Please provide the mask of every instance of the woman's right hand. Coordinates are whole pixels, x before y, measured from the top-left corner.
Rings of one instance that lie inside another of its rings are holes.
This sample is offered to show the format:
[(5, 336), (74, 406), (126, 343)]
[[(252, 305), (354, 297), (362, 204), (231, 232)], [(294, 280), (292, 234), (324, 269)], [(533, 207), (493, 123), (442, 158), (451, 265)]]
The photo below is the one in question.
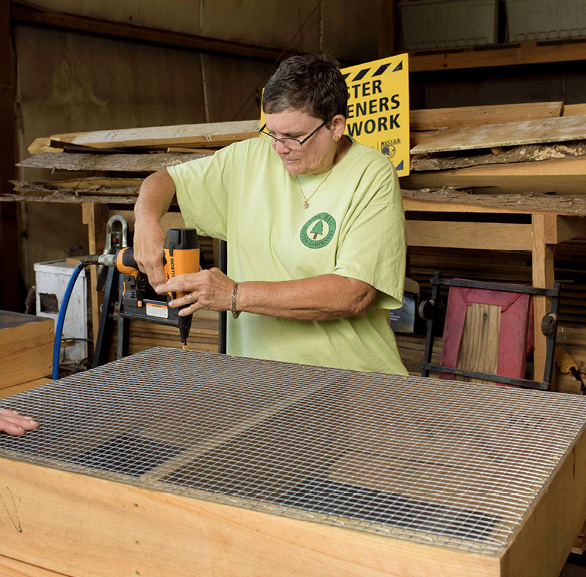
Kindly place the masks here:
[(153, 288), (165, 282), (166, 278), (163, 267), (163, 250), (166, 233), (157, 220), (153, 220), (145, 222), (140, 222), (137, 220), (135, 224), (134, 235), (134, 256), (140, 270), (144, 273), (148, 275), (149, 282)]
[(135, 259), (141, 271), (148, 275), (149, 283), (155, 288), (166, 281), (163, 265), (163, 251), (166, 234), (160, 223), (160, 219), (167, 211), (175, 193), (175, 184), (167, 170), (163, 169), (147, 177), (141, 187), (139, 197), (135, 206), (135, 219), (133, 247)]

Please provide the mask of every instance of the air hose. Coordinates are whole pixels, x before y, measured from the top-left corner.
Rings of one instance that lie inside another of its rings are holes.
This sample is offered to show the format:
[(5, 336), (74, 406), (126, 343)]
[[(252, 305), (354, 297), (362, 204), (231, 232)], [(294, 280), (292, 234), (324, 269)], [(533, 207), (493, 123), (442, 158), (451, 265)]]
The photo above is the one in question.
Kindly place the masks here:
[(65, 316), (70, 298), (77, 279), (81, 271), (85, 266), (83, 260), (80, 260), (77, 264), (73, 272), (65, 292), (61, 305), (55, 330), (54, 346), (53, 353), (52, 380), (58, 380), (59, 378), (60, 352), (63, 328)]

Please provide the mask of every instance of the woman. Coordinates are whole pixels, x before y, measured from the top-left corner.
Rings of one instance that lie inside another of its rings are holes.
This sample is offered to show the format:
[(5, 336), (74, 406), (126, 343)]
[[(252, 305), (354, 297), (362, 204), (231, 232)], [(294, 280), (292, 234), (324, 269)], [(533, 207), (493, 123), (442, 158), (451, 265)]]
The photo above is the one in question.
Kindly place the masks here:
[[(388, 309), (400, 307), (403, 292), (405, 257), (404, 217), (398, 180), (392, 166), (383, 155), (344, 136), (348, 90), (336, 62), (321, 54), (292, 57), (282, 63), (265, 88), (263, 102), (266, 124), (260, 131), (262, 137), (237, 143), (207, 157), (152, 174), (143, 184), (135, 210), (136, 218), (134, 245), (136, 260), (160, 295), (172, 290), (189, 292), (170, 306), (190, 305), (179, 314), (191, 314), (200, 309), (229, 311), (227, 350), (229, 354), (344, 368), (405, 374), (388, 321)], [(165, 281), (162, 266), (162, 248), (165, 234), (159, 222), (176, 193), (186, 224), (204, 235), (228, 241), (228, 277), (215, 268)]]
[(7, 409), (0, 409), (0, 432), (4, 432), (16, 436), (22, 435), (27, 431), (35, 429), (40, 425), (30, 417), (21, 416), (18, 412)]

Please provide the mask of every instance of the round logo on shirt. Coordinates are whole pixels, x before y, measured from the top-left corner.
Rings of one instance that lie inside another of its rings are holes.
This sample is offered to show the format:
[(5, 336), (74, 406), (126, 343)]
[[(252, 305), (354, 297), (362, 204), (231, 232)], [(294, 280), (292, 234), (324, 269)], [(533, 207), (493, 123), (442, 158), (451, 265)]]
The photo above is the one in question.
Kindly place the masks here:
[(314, 249), (318, 249), (324, 247), (329, 244), (333, 237), (336, 229), (336, 220), (329, 214), (324, 212), (314, 215), (302, 228), (300, 234), (300, 239), (303, 244), (309, 248)]

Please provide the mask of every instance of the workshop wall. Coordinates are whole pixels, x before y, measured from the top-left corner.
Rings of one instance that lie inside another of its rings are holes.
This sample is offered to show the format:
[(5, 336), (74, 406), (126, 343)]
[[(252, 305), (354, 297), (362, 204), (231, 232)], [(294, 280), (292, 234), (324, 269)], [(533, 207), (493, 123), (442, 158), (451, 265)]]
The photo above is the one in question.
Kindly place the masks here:
[[(18, 82), (18, 104), (19, 118), (17, 139), (19, 159), (28, 157), (27, 147), (36, 138), (58, 133), (150, 126), (252, 119), (259, 117), (261, 90), (275, 68), (273, 62), (211, 54), (182, 49), (29, 26), (19, 25), (13, 29)], [(282, 3), (271, 0), (177, 0), (171, 3), (154, 0), (34, 0), (38, 7), (72, 14), (251, 44), (304, 52), (329, 49), (340, 59), (355, 62), (378, 58), (378, 4), (376, 0), (325, 0), (319, 8), (317, 0), (299, 0), (294, 3)], [(20, 205), (19, 226), (21, 235), (20, 266), (27, 288), (34, 283), (33, 263), (66, 257), (80, 246), (82, 252), (87, 252), (87, 227), (83, 225), (80, 206), (27, 202)], [(47, 176), (31, 170), (18, 174), (20, 180), (46, 180)]]

